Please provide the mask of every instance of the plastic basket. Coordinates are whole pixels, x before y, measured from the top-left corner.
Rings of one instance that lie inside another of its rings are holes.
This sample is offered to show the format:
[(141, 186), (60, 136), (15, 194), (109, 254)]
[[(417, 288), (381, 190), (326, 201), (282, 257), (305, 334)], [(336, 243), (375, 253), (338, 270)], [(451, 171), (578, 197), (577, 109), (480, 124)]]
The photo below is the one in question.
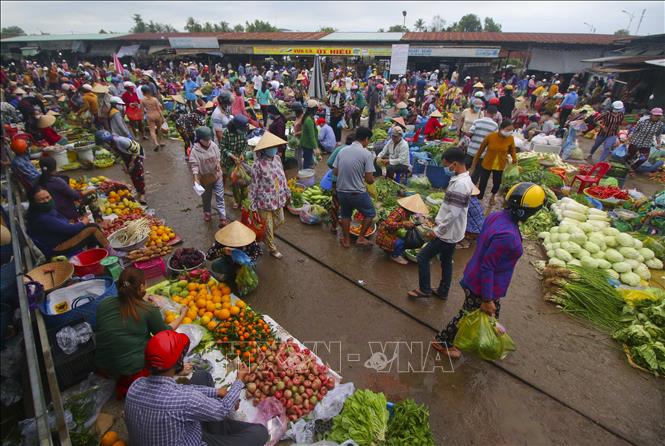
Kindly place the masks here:
[[(90, 373), (95, 371), (94, 355), (96, 347), (93, 335), (87, 343), (77, 345), (78, 349), (70, 355), (63, 352), (57, 342), (56, 333), (65, 326), (56, 329), (48, 330), (48, 337), (52, 352), (55, 371), (60, 390), (64, 390), (84, 380)], [(66, 326), (73, 326), (86, 321), (83, 319), (79, 319), (65, 325)]]
[[(46, 299), (37, 305), (44, 317), (44, 321), (47, 329), (57, 329), (73, 322), (77, 320), (82, 319), (91, 324), (94, 330), (96, 323), (97, 305), (104, 299), (111, 296), (117, 296), (117, 289), (115, 284), (110, 277), (94, 278), (89, 281), (82, 281), (64, 288), (53, 291), (47, 295)], [(64, 300), (71, 303), (70, 310), (59, 314), (54, 314), (51, 310), (53, 302)], [(96, 285), (89, 282), (99, 282), (104, 281), (99, 288), (101, 292), (90, 292), (90, 285)]]
[(133, 266), (143, 271), (146, 280), (148, 280), (160, 277), (165, 276), (166, 272), (166, 267), (165, 263), (161, 257), (156, 257), (156, 258), (141, 262), (135, 262)]
[(425, 167), (425, 174), (434, 188), (446, 188), (449, 182), (451, 177), (447, 173), (445, 167), (435, 166), (430, 165)]

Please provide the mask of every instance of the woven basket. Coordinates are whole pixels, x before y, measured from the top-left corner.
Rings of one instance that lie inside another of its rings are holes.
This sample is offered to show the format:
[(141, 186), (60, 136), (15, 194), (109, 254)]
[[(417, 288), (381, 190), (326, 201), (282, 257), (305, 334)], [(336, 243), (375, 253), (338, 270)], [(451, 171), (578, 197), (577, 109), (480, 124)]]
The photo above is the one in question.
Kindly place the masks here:
[(26, 276), (25, 281), (29, 281), (28, 277), (32, 278), (35, 281), (41, 283), (44, 287), (44, 291), (47, 292), (59, 288), (71, 278), (74, 272), (74, 266), (68, 262), (52, 262), (40, 266), (30, 271)]

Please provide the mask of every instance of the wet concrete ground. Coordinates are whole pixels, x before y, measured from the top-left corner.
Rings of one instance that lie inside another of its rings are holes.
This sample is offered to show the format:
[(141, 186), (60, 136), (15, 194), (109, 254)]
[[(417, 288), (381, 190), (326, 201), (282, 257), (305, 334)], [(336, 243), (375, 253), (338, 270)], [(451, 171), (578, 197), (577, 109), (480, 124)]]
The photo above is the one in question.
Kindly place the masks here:
[[(437, 299), (409, 300), (405, 293), (418, 285), (416, 265), (400, 266), (389, 260), (378, 247), (342, 249), (326, 226), (306, 226), (288, 214), (286, 224), (278, 230), (278, 246), (285, 257), (279, 261), (265, 254), (258, 264), (260, 287), (246, 300), (255, 308), (271, 316), (300, 340), (317, 345), (319, 355), (356, 386), (384, 392), (391, 402), (410, 397), (430, 407), (431, 425), (438, 444), (571, 444), (626, 444), (649, 445), (661, 443), (665, 435), (665, 381), (631, 368), (619, 346), (607, 336), (572, 319), (542, 300), (539, 281), (529, 262), (542, 256), (538, 247), (530, 243), (516, 270), (507, 298), (502, 303), (501, 320), (517, 344), (517, 351), (498, 363), (485, 362), (470, 356), (451, 364), (427, 348), (434, 334), (458, 311), (464, 297), (457, 284), (471, 250), (458, 250), (455, 255), (454, 284), (447, 302)], [(185, 241), (182, 246), (206, 249), (212, 244), (217, 222), (204, 223), (199, 198), (195, 195), (180, 142), (170, 141), (164, 150), (154, 154), (147, 144), (146, 176), (148, 203)], [(381, 350), (391, 362), (380, 371), (366, 367), (365, 362)], [(124, 181), (128, 180), (117, 166), (92, 172)], [(661, 188), (657, 185), (640, 181), (640, 189), (650, 193)], [(120, 415), (123, 406), (113, 401), (104, 410)], [(436, 263), (432, 265), (432, 283), (439, 281), (441, 271)], [(125, 431), (120, 419), (115, 430)], [(322, 162), (317, 170), (325, 170)]]

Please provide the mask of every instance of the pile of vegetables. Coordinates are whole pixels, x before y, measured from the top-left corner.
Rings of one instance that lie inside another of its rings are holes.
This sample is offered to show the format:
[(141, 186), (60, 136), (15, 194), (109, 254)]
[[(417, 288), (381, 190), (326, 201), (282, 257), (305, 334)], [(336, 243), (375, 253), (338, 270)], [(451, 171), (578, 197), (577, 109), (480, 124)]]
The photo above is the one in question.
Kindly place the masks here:
[[(665, 291), (657, 289), (647, 289), (643, 291), (627, 290), (621, 293), (628, 302), (624, 310), (627, 317), (623, 319), (626, 323), (623, 329), (617, 330), (612, 337), (623, 344), (630, 361), (640, 367), (648, 370), (658, 376), (665, 376)], [(628, 296), (640, 296), (636, 299), (632, 299)]]
[(610, 186), (599, 185), (591, 187), (585, 189), (586, 193), (594, 198), (604, 200), (608, 199), (625, 200), (629, 199), (629, 195), (628, 192), (619, 188)]
[(330, 207), (332, 204), (332, 198), (330, 194), (319, 187), (321, 186), (313, 186), (306, 189), (302, 193), (302, 199), (309, 204), (316, 205), (326, 208)]
[(386, 439), (389, 415), (387, 408), (387, 402), (384, 393), (375, 393), (369, 390), (358, 390), (345, 401), (342, 412), (333, 419), (333, 427), (326, 437), (327, 440), (342, 443), (350, 439), (354, 441), (360, 446), (371, 446), (383, 444)]
[(387, 131), (380, 129), (375, 128), (373, 131), (373, 134), (370, 140), (370, 144), (378, 141), (383, 141), (387, 139), (388, 135)]
[(431, 143), (426, 145), (422, 147), (422, 151), (427, 152), (431, 155), (431, 159), (438, 165), (440, 164), (442, 156), (447, 150), (451, 148), (456, 147), (456, 143), (446, 143), (439, 142), (435, 143)]
[(520, 231), (525, 239), (526, 238), (532, 240), (536, 239), (538, 234), (544, 231), (548, 231), (557, 224), (556, 216), (549, 210), (544, 207), (524, 222), (519, 224)]
[(430, 414), (429, 410), (426, 406), (417, 404), (414, 400), (408, 399), (399, 402), (393, 406), (393, 415), (389, 422), (385, 446), (409, 446), (413, 445), (426, 446), (434, 446), (435, 444), (430, 428), (429, 421)]
[(112, 247), (120, 248), (136, 244), (147, 238), (150, 233), (150, 222), (145, 218), (142, 218), (130, 221), (124, 225), (121, 229), (117, 231), (109, 237), (109, 241)]
[(630, 286), (638, 286), (642, 280), (648, 281), (651, 276), (649, 269), (663, 269), (663, 262), (656, 258), (652, 250), (643, 246), (640, 240), (609, 226), (609, 219), (606, 212), (584, 206), (568, 198), (564, 198), (551, 208), (560, 220), (560, 224), (538, 234), (542, 240), (551, 266), (568, 267), (572, 266), (603, 269), (609, 276)]
[(150, 247), (146, 247), (136, 250), (129, 252), (127, 257), (130, 261), (135, 262), (142, 262), (150, 260), (154, 258), (161, 257), (170, 253), (172, 249), (169, 245), (164, 245), (159, 247), (155, 246)]
[(502, 180), (502, 189), (507, 190), (514, 185), (521, 182), (530, 182), (551, 188), (560, 188), (564, 186), (564, 181), (561, 176), (549, 170), (544, 169), (537, 163), (537, 159), (533, 158), (529, 158), (529, 160), (536, 160), (536, 164), (532, 165), (524, 166), (522, 161), (517, 164), (512, 164), (506, 167)]
[(423, 175), (419, 176), (413, 176), (408, 179), (407, 185), (410, 190), (416, 193), (426, 196), (431, 192), (432, 187), (431, 183), (427, 177)]
[(169, 266), (173, 269), (179, 270), (196, 268), (202, 264), (205, 260), (205, 254), (194, 248), (180, 248), (175, 251), (169, 262)]
[(307, 349), (302, 349), (292, 338), (279, 345), (272, 341), (266, 350), (262, 350), (262, 360), (250, 366), (250, 372), (245, 378), (246, 389), (255, 406), (266, 398), (273, 397), (280, 401), (286, 410), (289, 420), (294, 421), (310, 413), (329, 391), (335, 387), (335, 381), (328, 373), (328, 366), (317, 364), (316, 357)]

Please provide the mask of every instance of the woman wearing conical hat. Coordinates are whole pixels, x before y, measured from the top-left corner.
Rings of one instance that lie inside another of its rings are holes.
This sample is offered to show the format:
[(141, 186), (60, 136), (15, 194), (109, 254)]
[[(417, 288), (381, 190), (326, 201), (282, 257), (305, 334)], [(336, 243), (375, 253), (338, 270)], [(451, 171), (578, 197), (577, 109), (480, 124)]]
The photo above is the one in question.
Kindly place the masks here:
[(418, 193), (412, 196), (401, 198), (398, 202), (399, 206), (393, 210), (385, 220), (379, 226), (375, 243), (390, 255), (391, 260), (402, 265), (408, 264), (407, 260), (403, 256), (405, 246), (404, 237), (407, 229), (412, 229), (416, 224), (410, 220), (413, 214), (427, 215), (430, 211)]

